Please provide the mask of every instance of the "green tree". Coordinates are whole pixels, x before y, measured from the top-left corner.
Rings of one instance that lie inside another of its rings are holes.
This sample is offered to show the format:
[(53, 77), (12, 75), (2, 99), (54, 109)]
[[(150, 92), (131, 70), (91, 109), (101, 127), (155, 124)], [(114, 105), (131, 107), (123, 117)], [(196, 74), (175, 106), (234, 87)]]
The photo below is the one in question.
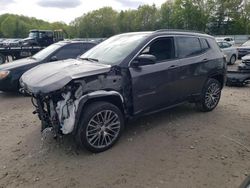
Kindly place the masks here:
[(117, 25), (119, 32), (128, 32), (135, 31), (136, 29), (136, 21), (137, 11), (135, 10), (128, 10), (124, 11), (121, 11), (118, 16), (117, 19)]
[(29, 30), (34, 29), (41, 29), (48, 30), (63, 29), (66, 33), (70, 32), (70, 28), (73, 26), (68, 26), (67, 24), (60, 22), (51, 23), (41, 20), (34, 18), (32, 18), (10, 14), (2, 14), (4, 15), (0, 15), (0, 37), (13, 38), (22, 38), (27, 37)]
[(117, 23), (117, 19), (118, 13), (110, 7), (105, 7), (86, 14), (83, 17), (76, 20), (75, 21), (78, 28), (77, 36), (81, 37), (108, 37), (114, 35), (118, 30)]
[(156, 6), (153, 4), (152, 6), (148, 5), (139, 6), (138, 10), (137, 10), (135, 19), (136, 21), (136, 25), (134, 29), (137, 30), (143, 31), (148, 30), (154, 30), (158, 27), (155, 26), (158, 26), (158, 22), (160, 21), (158, 18), (158, 12)]
[(175, 27), (173, 15), (174, 15), (174, 5), (172, 1), (167, 1), (167, 2), (162, 4), (160, 10), (159, 9), (160, 21), (159, 28), (171, 29)]

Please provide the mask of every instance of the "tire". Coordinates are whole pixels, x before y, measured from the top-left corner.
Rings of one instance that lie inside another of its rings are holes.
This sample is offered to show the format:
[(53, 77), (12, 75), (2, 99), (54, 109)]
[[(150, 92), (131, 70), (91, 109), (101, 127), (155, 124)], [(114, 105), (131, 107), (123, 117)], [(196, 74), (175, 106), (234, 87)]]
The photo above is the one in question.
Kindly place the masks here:
[(76, 135), (76, 139), (79, 145), (84, 148), (91, 152), (96, 153), (102, 152), (112, 147), (119, 139), (123, 131), (124, 127), (124, 119), (123, 115), (118, 107), (110, 103), (106, 102), (95, 102), (88, 105), (83, 111), (83, 116), (81, 121)]
[(6, 59), (4, 55), (0, 54), (0, 65), (5, 63)]
[(232, 55), (230, 59), (229, 65), (230, 63), (230, 65), (234, 65), (236, 61), (236, 56), (234, 55)]
[(220, 100), (221, 95), (221, 91), (222, 87), (220, 82), (217, 80), (212, 78), (208, 79), (208, 80), (204, 86), (201, 96), (201, 100), (197, 103), (196, 104), (196, 105), (200, 111), (207, 112), (211, 111), (216, 108)]

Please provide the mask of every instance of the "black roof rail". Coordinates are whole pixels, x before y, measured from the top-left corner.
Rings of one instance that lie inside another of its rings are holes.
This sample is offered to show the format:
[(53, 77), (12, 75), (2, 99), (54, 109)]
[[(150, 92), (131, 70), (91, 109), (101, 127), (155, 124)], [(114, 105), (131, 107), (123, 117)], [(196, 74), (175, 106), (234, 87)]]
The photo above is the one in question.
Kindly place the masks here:
[(202, 31), (190, 30), (176, 29), (162, 29), (154, 31), (157, 33), (160, 32), (190, 32), (195, 33), (206, 34), (206, 33)]

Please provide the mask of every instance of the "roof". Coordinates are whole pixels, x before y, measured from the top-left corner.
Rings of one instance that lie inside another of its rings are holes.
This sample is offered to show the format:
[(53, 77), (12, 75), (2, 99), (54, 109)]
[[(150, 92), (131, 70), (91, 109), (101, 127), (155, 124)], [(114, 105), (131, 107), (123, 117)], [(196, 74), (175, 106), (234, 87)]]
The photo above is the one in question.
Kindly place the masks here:
[(33, 30), (28, 31), (30, 32), (54, 32), (51, 30), (44, 30), (33, 29)]
[(213, 36), (209, 35), (204, 32), (200, 31), (187, 30), (175, 29), (160, 29), (162, 30), (157, 30), (154, 32), (152, 33), (156, 34), (161, 33), (167, 34), (180, 35), (190, 35), (194, 36), (207, 37), (213, 38)]
[(63, 40), (65, 41), (60, 41), (56, 43), (59, 44), (69, 44), (80, 43), (84, 44), (87, 43), (90, 44), (88, 43), (93, 44), (98, 44), (96, 42), (92, 41), (84, 41), (78, 40), (80, 41), (74, 40)]
[(120, 35), (127, 35), (132, 34), (130, 35), (137, 34), (141, 34), (156, 35), (156, 36), (159, 35), (165, 35), (163, 34), (172, 35), (187, 35), (194, 36), (205, 37), (214, 38), (214, 37), (203, 32), (187, 30), (170, 29), (162, 29), (160, 30), (153, 31), (149, 31), (133, 32), (123, 33)]

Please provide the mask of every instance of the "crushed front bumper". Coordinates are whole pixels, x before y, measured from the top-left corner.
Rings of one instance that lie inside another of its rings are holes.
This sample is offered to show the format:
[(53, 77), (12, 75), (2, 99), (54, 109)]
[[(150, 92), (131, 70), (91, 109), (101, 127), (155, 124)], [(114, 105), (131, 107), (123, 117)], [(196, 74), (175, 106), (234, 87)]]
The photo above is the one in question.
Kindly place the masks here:
[(52, 129), (55, 134), (55, 135), (62, 134), (62, 133), (60, 130), (60, 123), (58, 119), (58, 117), (56, 113), (52, 114), (51, 112), (51, 108), (53, 108), (52, 103), (51, 103), (49, 98), (40, 96), (35, 96), (37, 97), (32, 96), (32, 103), (35, 107), (36, 108), (33, 114), (37, 114), (39, 118), (41, 121), (41, 131), (43, 131), (47, 128), (52, 128)]

